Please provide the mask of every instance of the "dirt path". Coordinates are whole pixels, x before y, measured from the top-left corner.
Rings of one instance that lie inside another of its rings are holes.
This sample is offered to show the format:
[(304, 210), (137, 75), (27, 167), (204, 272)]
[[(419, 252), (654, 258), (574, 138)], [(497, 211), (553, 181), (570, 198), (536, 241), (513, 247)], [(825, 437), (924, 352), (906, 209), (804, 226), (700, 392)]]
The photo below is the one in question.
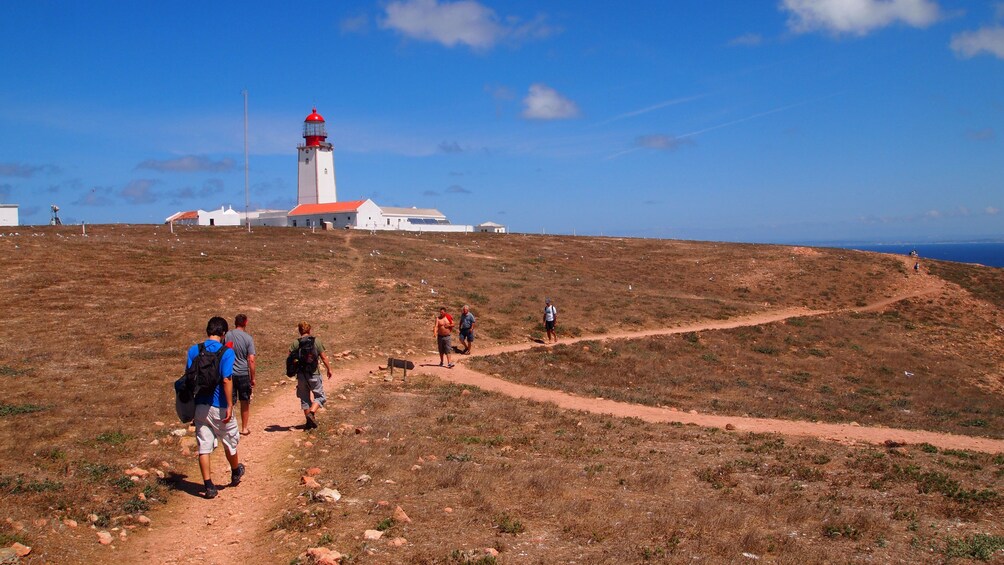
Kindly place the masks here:
[[(242, 439), (238, 452), (249, 471), (239, 487), (221, 489), (218, 499), (207, 501), (197, 495), (201, 482), (194, 458), (187, 472), (190, 476), (181, 482), (182, 493), (174, 496), (167, 507), (153, 514), (151, 531), (134, 535), (126, 550), (116, 553), (123, 563), (147, 562), (169, 564), (200, 563), (273, 563), (288, 552), (279, 546), (272, 555), (267, 528), (294, 494), (300, 468), (296, 461), (289, 458), (292, 445), (310, 437), (297, 427), (303, 420), (290, 383), (254, 402), (252, 412), (252, 435)], [(438, 368), (438, 356), (416, 360), (422, 367), (418, 372), (516, 397), (552, 403), (566, 409), (640, 419), (651, 422), (678, 422), (723, 428), (730, 425), (737, 431), (766, 432), (836, 441), (880, 444), (888, 440), (910, 443), (926, 442), (939, 447), (1004, 453), (1004, 441), (923, 431), (703, 414), (585, 397), (513, 383), (474, 371), (461, 362), (452, 369)], [(634, 338), (760, 325), (800, 316), (819, 316), (830, 312), (791, 308), (720, 321), (711, 321), (664, 329), (614, 333), (563, 340), (564, 344), (590, 340)], [(910, 276), (901, 292), (856, 310), (877, 310), (903, 299), (939, 292), (946, 286), (939, 278), (922, 275)], [(337, 367), (335, 378), (325, 384), (331, 392), (347, 382), (365, 379), (375, 361), (361, 361)], [(532, 342), (479, 349), (478, 355), (490, 355), (545, 346)], [(215, 482), (226, 484), (229, 469), (218, 449), (213, 457)], [(351, 311), (351, 302), (340, 302), (341, 307)], [(342, 286), (351, 285), (355, 277), (347, 277)], [(353, 294), (351, 286), (342, 295), (347, 298)], [(332, 417), (322, 414), (322, 425)]]

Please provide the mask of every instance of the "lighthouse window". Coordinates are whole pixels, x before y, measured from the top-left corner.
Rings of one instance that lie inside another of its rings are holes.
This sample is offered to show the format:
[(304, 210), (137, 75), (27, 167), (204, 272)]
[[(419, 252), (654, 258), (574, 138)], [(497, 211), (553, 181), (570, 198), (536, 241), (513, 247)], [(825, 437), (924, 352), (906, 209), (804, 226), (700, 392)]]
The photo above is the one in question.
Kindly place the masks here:
[(324, 169), (324, 174), (327, 174), (328, 172), (327, 168)]

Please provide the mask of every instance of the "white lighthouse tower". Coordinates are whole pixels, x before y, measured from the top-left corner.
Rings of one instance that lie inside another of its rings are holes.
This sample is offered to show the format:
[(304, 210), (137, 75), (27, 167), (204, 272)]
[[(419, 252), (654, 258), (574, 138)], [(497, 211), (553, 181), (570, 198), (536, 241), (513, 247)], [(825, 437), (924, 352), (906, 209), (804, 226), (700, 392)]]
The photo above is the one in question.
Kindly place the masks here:
[(298, 146), (298, 205), (308, 204), (331, 203), (337, 202), (335, 176), (332, 145), (326, 141), (325, 119), (313, 108), (311, 114), (306, 117), (303, 128), (304, 144)]

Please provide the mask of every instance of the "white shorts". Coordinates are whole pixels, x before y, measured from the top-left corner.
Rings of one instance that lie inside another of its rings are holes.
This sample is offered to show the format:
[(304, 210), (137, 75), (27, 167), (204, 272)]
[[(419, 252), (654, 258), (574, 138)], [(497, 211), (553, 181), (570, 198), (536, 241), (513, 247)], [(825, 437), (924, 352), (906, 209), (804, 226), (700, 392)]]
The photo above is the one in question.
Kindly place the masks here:
[(226, 423), (222, 421), (225, 416), (225, 409), (218, 408), (207, 404), (196, 404), (194, 421), (196, 432), (198, 451), (200, 455), (212, 453), (215, 446), (213, 441), (218, 438), (224, 445), (228, 453), (232, 455), (236, 453), (239, 441), (237, 418), (232, 415), (230, 421)]

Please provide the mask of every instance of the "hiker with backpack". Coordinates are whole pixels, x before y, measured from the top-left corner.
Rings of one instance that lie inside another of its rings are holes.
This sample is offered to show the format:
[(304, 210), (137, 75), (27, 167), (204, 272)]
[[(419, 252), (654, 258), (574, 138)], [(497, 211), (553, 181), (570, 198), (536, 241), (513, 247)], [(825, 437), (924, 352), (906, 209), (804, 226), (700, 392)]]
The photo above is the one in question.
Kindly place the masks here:
[(328, 380), (333, 376), (324, 345), (311, 334), (311, 325), (305, 321), (298, 324), (299, 338), (290, 345), (290, 356), (287, 361), (287, 375), (291, 372), (297, 376), (296, 394), (306, 419), (304, 430), (314, 429), (318, 427), (316, 413), (325, 403), (326, 399), (318, 363), (322, 361), (326, 369)]
[(233, 350), (225, 346), (223, 340), (229, 328), (226, 319), (217, 316), (210, 319), (206, 327), (207, 338), (204, 342), (192, 345), (188, 350), (184, 380), (185, 385), (194, 397), (195, 409), (194, 421), (196, 432), (199, 465), (205, 487), (204, 498), (211, 499), (217, 496), (218, 490), (212, 480), (210, 455), (214, 451), (216, 440), (223, 444), (226, 458), (230, 465), (231, 473), (230, 487), (238, 485), (245, 472), (244, 464), (239, 463), (238, 454), (239, 435), (237, 423), (233, 413), (233, 389), (232, 376), (235, 357)]

